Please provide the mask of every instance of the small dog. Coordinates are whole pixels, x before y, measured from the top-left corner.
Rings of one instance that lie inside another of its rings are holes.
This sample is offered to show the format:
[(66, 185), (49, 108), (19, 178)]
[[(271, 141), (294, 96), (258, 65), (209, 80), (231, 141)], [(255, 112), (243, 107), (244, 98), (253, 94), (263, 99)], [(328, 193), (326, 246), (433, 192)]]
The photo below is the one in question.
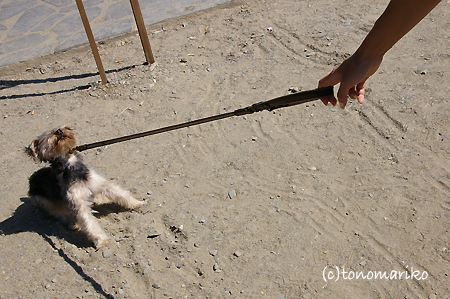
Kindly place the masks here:
[(114, 203), (129, 209), (133, 209), (139, 207), (145, 203), (134, 198), (127, 192), (101, 176), (94, 170), (84, 164), (81, 156), (77, 151), (70, 153), (77, 144), (77, 135), (75, 131), (66, 125), (45, 133), (33, 140), (29, 146), (25, 148), (25, 152), (37, 162), (49, 162), (51, 167), (44, 167), (33, 174), (29, 179), (29, 195), (34, 203), (73, 229), (80, 228), (94, 244), (97, 249), (107, 245), (109, 238), (99, 224), (91, 209), (91, 204), (101, 204)]

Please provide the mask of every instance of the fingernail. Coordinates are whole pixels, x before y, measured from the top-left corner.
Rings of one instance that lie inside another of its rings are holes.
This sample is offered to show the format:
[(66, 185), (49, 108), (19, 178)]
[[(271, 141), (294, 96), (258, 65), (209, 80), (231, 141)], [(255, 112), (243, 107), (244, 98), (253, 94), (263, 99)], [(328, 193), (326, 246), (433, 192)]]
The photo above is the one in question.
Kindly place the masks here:
[(347, 105), (343, 104), (345, 103), (339, 102), (339, 106), (341, 109), (345, 109), (345, 106)]

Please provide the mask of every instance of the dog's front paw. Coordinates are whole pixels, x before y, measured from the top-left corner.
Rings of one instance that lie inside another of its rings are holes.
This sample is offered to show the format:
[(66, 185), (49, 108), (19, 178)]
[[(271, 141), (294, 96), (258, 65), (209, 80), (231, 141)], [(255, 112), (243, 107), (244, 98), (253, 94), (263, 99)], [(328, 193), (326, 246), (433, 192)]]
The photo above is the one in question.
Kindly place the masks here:
[(147, 203), (148, 202), (144, 200), (142, 201), (135, 199), (133, 199), (133, 200), (129, 202), (129, 209), (136, 209)]
[(96, 248), (96, 250), (98, 250), (104, 247), (108, 247), (107, 245), (110, 238), (106, 236), (99, 238), (95, 240), (94, 239), (94, 244)]

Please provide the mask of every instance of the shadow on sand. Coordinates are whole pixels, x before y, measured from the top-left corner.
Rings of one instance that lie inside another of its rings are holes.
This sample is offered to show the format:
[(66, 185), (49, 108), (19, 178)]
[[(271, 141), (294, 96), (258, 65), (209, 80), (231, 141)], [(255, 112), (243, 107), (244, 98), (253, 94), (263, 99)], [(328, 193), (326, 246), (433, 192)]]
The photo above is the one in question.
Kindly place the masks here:
[[(51, 218), (38, 208), (34, 206), (29, 198), (21, 198), (22, 204), (16, 210), (12, 216), (0, 223), (0, 233), (6, 236), (26, 232), (34, 232), (40, 235), (52, 248), (58, 252), (60, 257), (73, 268), (80, 277), (89, 282), (98, 294), (107, 298), (114, 298), (113, 295), (106, 293), (101, 286), (95, 279), (84, 272), (83, 268), (79, 265), (65, 253), (63, 249), (57, 247), (49, 236), (53, 236), (57, 238), (62, 239), (80, 248), (87, 248), (92, 246), (92, 243), (86, 238), (82, 232), (78, 231), (71, 231), (53, 218)], [(99, 212), (97, 215), (103, 216), (113, 212), (123, 211), (121, 208), (114, 205), (96, 206), (96, 208)]]

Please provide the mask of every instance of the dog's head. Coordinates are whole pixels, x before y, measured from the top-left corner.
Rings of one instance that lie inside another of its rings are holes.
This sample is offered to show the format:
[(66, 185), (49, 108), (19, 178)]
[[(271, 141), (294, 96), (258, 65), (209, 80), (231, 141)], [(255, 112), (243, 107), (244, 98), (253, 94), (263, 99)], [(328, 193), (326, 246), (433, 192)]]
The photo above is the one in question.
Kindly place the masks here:
[(36, 161), (43, 162), (51, 161), (58, 157), (63, 157), (68, 155), (70, 150), (74, 148), (77, 144), (77, 135), (76, 131), (71, 128), (67, 126), (63, 126), (58, 128), (48, 131), (44, 133), (32, 141), (30, 145), (25, 148), (25, 152), (30, 156)]

